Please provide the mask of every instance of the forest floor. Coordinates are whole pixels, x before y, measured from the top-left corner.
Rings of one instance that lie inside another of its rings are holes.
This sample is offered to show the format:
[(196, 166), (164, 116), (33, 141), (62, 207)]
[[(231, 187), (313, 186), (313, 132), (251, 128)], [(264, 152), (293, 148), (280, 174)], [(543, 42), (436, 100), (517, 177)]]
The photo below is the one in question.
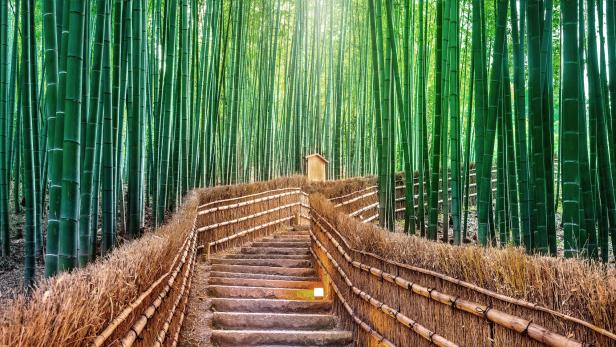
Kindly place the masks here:
[[(24, 213), (18, 213), (16, 214), (11, 211), (10, 216), (10, 221), (11, 252), (9, 257), (0, 257), (0, 306), (4, 306), (4, 303), (10, 301), (18, 295), (24, 293), (23, 286), (24, 265), (23, 264), (23, 235)], [(37, 279), (42, 275), (42, 263), (37, 260)]]
[[(11, 253), (9, 257), (0, 257), (0, 307), (4, 306), (4, 303), (9, 302), (19, 295), (25, 293), (23, 286), (24, 267), (23, 262), (24, 258), (23, 245), (23, 227), (25, 220), (25, 215), (23, 209), (17, 213), (15, 213), (11, 195), (9, 216), (10, 220)], [(153, 230), (153, 218), (151, 206), (146, 206), (144, 213), (144, 226), (142, 232), (146, 233)], [(37, 258), (36, 265), (36, 282), (44, 277), (44, 265), (43, 254)], [(118, 240), (120, 244), (125, 241), (124, 232), (120, 215), (118, 215)], [(46, 234), (47, 223), (46, 222), (46, 216), (42, 217), (42, 233)], [(99, 214), (99, 226), (102, 222), (102, 214)], [(96, 243), (100, 246), (100, 234)]]

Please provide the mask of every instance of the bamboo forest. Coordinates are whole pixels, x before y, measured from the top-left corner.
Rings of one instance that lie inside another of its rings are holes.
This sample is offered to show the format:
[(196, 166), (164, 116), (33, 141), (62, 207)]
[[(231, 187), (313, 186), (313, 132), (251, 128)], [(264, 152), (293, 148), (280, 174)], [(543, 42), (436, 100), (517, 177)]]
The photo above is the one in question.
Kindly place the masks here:
[(0, 0), (0, 345), (13, 346), (304, 346), (539, 346), (616, 346), (616, 0)]

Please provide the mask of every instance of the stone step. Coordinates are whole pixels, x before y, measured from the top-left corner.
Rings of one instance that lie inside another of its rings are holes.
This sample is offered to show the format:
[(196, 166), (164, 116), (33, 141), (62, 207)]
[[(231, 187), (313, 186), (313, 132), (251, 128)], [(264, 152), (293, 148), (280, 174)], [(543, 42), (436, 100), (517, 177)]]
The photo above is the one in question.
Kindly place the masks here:
[(327, 346), (348, 344), (352, 342), (352, 333), (344, 331), (309, 331), (287, 330), (212, 330), (212, 341), (215, 343), (236, 346), (288, 345), (299, 346)]
[(292, 255), (278, 254), (249, 254), (251, 255), (243, 254), (230, 254), (223, 257), (226, 259), (287, 259), (308, 260), (312, 260), (312, 255), (296, 255), (290, 254)]
[[(257, 347), (352, 347), (356, 346), (352, 343), (348, 343), (350, 344), (332, 344), (324, 346), (308, 345), (301, 345), (303, 346), (297, 345), (260, 345)], [(218, 345), (218, 347), (231, 347), (231, 345)]]
[(287, 239), (305, 240), (309, 240), (310, 238), (310, 234), (302, 234), (284, 233), (280, 233), (278, 234), (274, 234), (263, 239), (263, 240), (274, 239), (282, 239), (289, 238)]
[(283, 259), (236, 259), (214, 258), (210, 259), (211, 264), (241, 265), (258, 266), (282, 267), (297, 268), (308, 267), (312, 267), (312, 262), (309, 260)]
[(258, 266), (236, 265), (217, 264), (213, 264), (211, 268), (212, 271), (230, 272), (243, 273), (266, 274), (272, 275), (295, 276), (315, 276), (315, 272), (314, 268), (290, 268), (278, 267)]
[(268, 247), (242, 247), (241, 253), (246, 254), (281, 254), (292, 255), (290, 254), (299, 255), (306, 255), (310, 254), (309, 248), (290, 248)]
[(257, 241), (252, 243), (250, 247), (273, 247), (280, 248), (278, 247), (285, 248), (310, 248), (310, 241), (277, 241), (279, 240), (273, 241), (265, 240), (263, 241)]
[(262, 274), (244, 273), (230, 272), (214, 271), (210, 271), (210, 278), (216, 277), (223, 278), (246, 279), (259, 279), (272, 280), (295, 281), (320, 281), (319, 277), (313, 276), (294, 276), (274, 275)]
[(232, 285), (208, 285), (208, 294), (213, 297), (242, 298), (254, 298), (277, 299), (306, 300), (322, 300), (322, 298), (314, 298), (314, 290), (310, 289), (281, 288), (267, 287), (234, 286)]
[[(303, 346), (293, 345), (294, 346), (288, 345), (259, 345), (259, 347), (324, 347), (322, 346), (318, 346), (314, 345), (310, 346), (310, 345)], [(351, 343), (352, 344), (346, 343), (348, 344), (340, 345), (336, 344), (330, 345), (325, 346), (327, 347), (351, 347), (355, 346)], [(230, 345), (218, 345), (218, 347), (233, 347)]]
[(276, 330), (317, 330), (334, 329), (336, 325), (336, 321), (334, 316), (325, 314), (309, 314), (265, 313), (229, 312), (215, 312), (213, 316), (213, 323), (215, 327), (221, 329), (244, 330), (269, 329)]
[[(308, 345), (301, 345), (303, 346), (295, 345), (288, 345), (284, 344), (286, 345), (260, 345), (257, 347), (322, 347), (324, 346)], [(352, 344), (331, 344), (324, 347), (354, 347), (354, 344), (350, 343)], [(218, 347), (231, 347), (231, 345), (220, 345), (219, 343)]]
[(310, 236), (310, 231), (306, 232), (302, 231), (301, 232), (293, 231), (288, 231), (290, 232), (279, 233), (268, 236), (265, 238), (272, 237), (286, 237), (305, 238)]
[(300, 225), (290, 226), (284, 229), (281, 230), (283, 230), (282, 233), (298, 233), (305, 232), (310, 230), (310, 224), (303, 224), (305, 225)]
[(240, 286), (259, 287), (282, 288), (307, 289), (311, 289), (322, 286), (321, 282), (317, 281), (300, 281), (278, 280), (260, 279), (238, 278), (211, 277), (209, 281), (209, 285), (223, 285)]
[(212, 298), (211, 301), (213, 306), (216, 311), (233, 312), (262, 312), (295, 313), (326, 313), (330, 311), (332, 306), (332, 302), (324, 300), (298, 300), (276, 299), (225, 298)]
[(277, 234), (273, 234), (278, 236), (297, 237), (301, 237), (299, 238), (305, 237), (309, 237), (310, 235), (310, 230), (308, 229), (304, 231), (290, 231), (282, 233)]
[(311, 239), (309, 238), (305, 238), (285, 237), (278, 237), (280, 238), (276, 238), (264, 239), (260, 241), (269, 242), (302, 242), (306, 244), (305, 247), (309, 248), (311, 245)]

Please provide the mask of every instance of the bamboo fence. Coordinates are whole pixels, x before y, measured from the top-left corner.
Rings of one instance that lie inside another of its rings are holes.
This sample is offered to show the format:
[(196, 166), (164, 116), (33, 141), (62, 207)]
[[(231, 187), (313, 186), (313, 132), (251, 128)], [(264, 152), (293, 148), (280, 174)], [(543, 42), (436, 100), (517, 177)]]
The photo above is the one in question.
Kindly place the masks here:
[[(375, 184), (343, 195), (330, 198), (330, 201), (343, 212), (358, 218), (366, 223), (378, 219), (378, 209), (379, 205), (378, 198), (378, 188)], [(396, 194), (395, 210), (397, 218), (403, 218), (406, 207), (406, 196), (405, 191), (406, 187), (403, 176), (398, 175), (396, 179), (395, 195)], [(473, 167), (469, 173), (469, 203), (474, 204), (476, 200), (476, 175), (475, 170)], [(414, 207), (417, 209), (419, 205), (419, 184), (417, 176), (413, 183)], [(439, 210), (442, 206), (443, 200), (443, 190), (439, 189)], [(429, 192), (424, 190), (424, 200), (425, 208), (428, 209), (428, 196)], [(493, 192), (496, 192), (496, 178), (492, 178)], [(451, 188), (448, 188), (448, 200), (451, 200)]]
[(150, 287), (124, 309), (101, 333), (96, 336), (93, 342), (93, 346), (119, 345), (124, 346), (142, 346), (163, 345), (168, 333), (177, 333), (181, 327), (180, 319), (185, 309), (192, 279), (192, 271), (196, 256), (196, 247), (197, 233), (195, 227), (197, 217), (196, 212), (191, 231), (186, 237), (181, 247), (177, 253), (170, 269), (153, 283)]
[(253, 195), (249, 201), (244, 197), (217, 202), (217, 206), (207, 206), (198, 213), (198, 220), (203, 226), (196, 228), (199, 235), (199, 249), (204, 249), (207, 255), (229, 248), (240, 246), (255, 239), (268, 235), (280, 228), (280, 225), (298, 223), (307, 217), (308, 203), (308, 195), (299, 187), (266, 191)]
[[(489, 291), (483, 288), (431, 271), (386, 260), (376, 255), (352, 249), (342, 235), (346, 233), (353, 233), (360, 219), (336, 226), (336, 221), (330, 218), (343, 212), (319, 211), (315, 207), (327, 208), (332, 205), (311, 204), (313, 251), (324, 274), (338, 298), (337, 313), (344, 318), (346, 325), (353, 327), (353, 322), (359, 322), (370, 329), (354, 329), (357, 341), (363, 341), (358, 346), (369, 345), (375, 334), (386, 337), (392, 344), (400, 346), (431, 345), (504, 345), (527, 346), (548, 345), (553, 346), (612, 345), (616, 343), (616, 335), (580, 319), (536, 305)], [(343, 227), (349, 230), (336, 230)], [(409, 335), (409, 329), (415, 333)]]
[(201, 204), (195, 209), (191, 230), (186, 235), (172, 262), (171, 267), (131, 302), (93, 338), (92, 346), (174, 346), (178, 343), (192, 282), (192, 275), (198, 251), (205, 248), (214, 251), (220, 251), (230, 247), (238, 246), (276, 230), (283, 224), (308, 219), (308, 197), (301, 187), (288, 187), (297, 183), (304, 184), (304, 179), (289, 178), (254, 184), (218, 187), (201, 190)]

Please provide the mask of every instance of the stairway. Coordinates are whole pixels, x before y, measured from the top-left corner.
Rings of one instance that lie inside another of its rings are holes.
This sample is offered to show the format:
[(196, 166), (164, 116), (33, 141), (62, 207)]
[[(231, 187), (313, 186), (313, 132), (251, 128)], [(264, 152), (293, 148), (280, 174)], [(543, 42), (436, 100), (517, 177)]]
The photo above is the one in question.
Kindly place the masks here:
[(310, 250), (310, 240), (309, 233), (305, 227), (299, 226), (259, 240), (243, 248), (237, 253), (211, 259), (211, 268), (208, 292), (212, 300), (213, 318), (212, 342), (220, 346), (352, 346), (352, 336), (350, 332), (337, 330), (336, 317), (330, 313), (333, 302), (314, 297), (313, 288), (323, 286), (315, 271)]

